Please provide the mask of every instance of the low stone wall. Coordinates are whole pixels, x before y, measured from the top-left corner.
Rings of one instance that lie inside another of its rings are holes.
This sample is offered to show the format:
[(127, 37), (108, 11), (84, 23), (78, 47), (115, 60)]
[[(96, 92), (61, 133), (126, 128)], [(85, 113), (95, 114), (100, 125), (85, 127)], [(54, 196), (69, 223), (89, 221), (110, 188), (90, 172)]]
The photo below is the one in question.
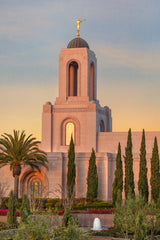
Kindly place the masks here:
[(0, 222), (7, 222), (7, 216), (0, 216)]
[[(7, 216), (0, 216), (0, 222), (7, 222)], [(20, 217), (17, 217), (17, 221), (20, 222)]]
[[(114, 214), (92, 214), (83, 213), (79, 214), (73, 214), (74, 218), (78, 218), (80, 228), (81, 226), (88, 227), (93, 227), (93, 224), (94, 218), (99, 218), (101, 222), (101, 226), (104, 227), (109, 227), (113, 225)], [(7, 222), (7, 216), (0, 216), (0, 222)], [(59, 220), (55, 223), (58, 225), (61, 225), (62, 219), (63, 216), (59, 216), (58, 219)], [(21, 217), (17, 217), (18, 221), (19, 223), (20, 218)], [(54, 223), (56, 222), (54, 221), (53, 221)]]
[(74, 218), (78, 218), (79, 222), (79, 226), (89, 227), (93, 227), (93, 222), (95, 218), (99, 218), (101, 222), (101, 226), (104, 227), (111, 227), (113, 224), (114, 214), (92, 214), (83, 213), (79, 214), (73, 214)]

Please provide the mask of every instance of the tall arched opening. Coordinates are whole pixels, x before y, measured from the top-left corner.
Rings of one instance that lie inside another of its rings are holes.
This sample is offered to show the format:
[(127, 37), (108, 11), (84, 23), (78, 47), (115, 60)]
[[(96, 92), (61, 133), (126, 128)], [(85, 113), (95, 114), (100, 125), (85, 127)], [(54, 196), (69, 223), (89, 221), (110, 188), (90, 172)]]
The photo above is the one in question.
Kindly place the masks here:
[(72, 137), (74, 142), (74, 124), (72, 122), (68, 122), (66, 125), (66, 145), (70, 145), (71, 135)]
[(68, 96), (78, 96), (78, 66), (77, 62), (73, 61), (69, 64), (69, 74), (68, 89)]
[(93, 99), (95, 99), (94, 90), (94, 63), (92, 62), (90, 66), (90, 97)]

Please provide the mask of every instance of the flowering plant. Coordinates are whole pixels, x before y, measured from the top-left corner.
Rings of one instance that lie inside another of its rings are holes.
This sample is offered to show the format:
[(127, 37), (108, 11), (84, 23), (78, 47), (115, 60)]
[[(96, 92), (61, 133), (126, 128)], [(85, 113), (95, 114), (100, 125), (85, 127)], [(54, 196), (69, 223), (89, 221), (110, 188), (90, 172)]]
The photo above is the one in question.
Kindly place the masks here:
[[(0, 216), (7, 216), (7, 213), (10, 211), (7, 209), (0, 209)], [(19, 218), (20, 214), (20, 211), (17, 211), (17, 215)]]

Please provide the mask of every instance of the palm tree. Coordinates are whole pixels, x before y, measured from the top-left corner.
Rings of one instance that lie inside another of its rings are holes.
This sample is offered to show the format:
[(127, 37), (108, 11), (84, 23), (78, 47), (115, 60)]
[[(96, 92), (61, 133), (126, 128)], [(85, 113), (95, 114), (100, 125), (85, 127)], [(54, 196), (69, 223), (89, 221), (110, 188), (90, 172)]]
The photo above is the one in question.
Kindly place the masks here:
[(13, 132), (13, 136), (9, 134), (5, 133), (4, 133), (0, 139), (0, 167), (2, 167), (6, 165), (10, 165), (10, 170), (14, 171), (13, 172), (14, 182), (14, 193), (17, 199), (18, 199), (18, 195), (19, 177), (21, 173), (21, 169), (23, 165), (24, 166), (28, 165), (33, 169), (37, 169), (40, 173), (41, 169), (40, 171), (41, 166), (48, 168), (48, 164), (47, 155), (44, 151), (41, 151), (38, 147), (39, 141), (36, 141), (36, 138), (32, 137), (32, 134), (27, 137), (26, 136), (25, 131), (20, 132), (15, 130)]

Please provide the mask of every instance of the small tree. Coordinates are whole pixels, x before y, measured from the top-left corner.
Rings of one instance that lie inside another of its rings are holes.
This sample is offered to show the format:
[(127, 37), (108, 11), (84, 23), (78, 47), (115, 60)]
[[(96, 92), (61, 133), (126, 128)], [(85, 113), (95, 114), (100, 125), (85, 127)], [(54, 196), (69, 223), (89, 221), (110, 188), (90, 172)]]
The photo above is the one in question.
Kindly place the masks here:
[(71, 213), (69, 208), (66, 208), (62, 219), (62, 226), (65, 227), (69, 227), (67, 226), (71, 223), (73, 223), (74, 219)]
[(68, 153), (68, 164), (67, 181), (67, 190), (68, 198), (70, 199), (74, 197), (74, 193), (75, 181), (76, 174), (75, 163), (75, 155), (74, 144), (72, 136), (71, 135), (71, 139)]
[(129, 191), (127, 198), (125, 202), (125, 204), (123, 207), (120, 201), (120, 196), (121, 194), (119, 189), (118, 193), (116, 205), (115, 211), (114, 222), (114, 227), (117, 231), (121, 232), (124, 236), (124, 237), (128, 239), (128, 234), (134, 232), (135, 223), (136, 213), (135, 214), (136, 207), (136, 203), (135, 196), (134, 198), (132, 194), (131, 196)]
[(129, 191), (131, 195), (135, 196), (135, 190), (134, 192), (135, 187), (134, 182), (133, 163), (132, 146), (131, 129), (129, 129), (128, 134), (127, 147), (125, 149), (125, 157), (124, 155), (125, 163), (125, 188), (124, 186), (125, 193), (125, 197), (127, 200), (127, 198)]
[(11, 191), (9, 197), (9, 201), (8, 205), (9, 211), (7, 215), (7, 223), (10, 224), (17, 224), (17, 214), (16, 210), (17, 202), (16, 198), (13, 192), (14, 191)]
[(135, 223), (134, 239), (137, 240), (141, 240), (146, 238), (147, 234), (147, 228), (146, 221), (146, 217), (142, 211), (140, 211), (137, 216)]
[(21, 219), (22, 222), (26, 222), (28, 217), (30, 214), (30, 210), (29, 201), (26, 194), (23, 195), (22, 203), (20, 211)]
[(113, 204), (115, 205), (117, 198), (118, 190), (120, 190), (121, 196), (121, 200), (122, 198), (123, 182), (123, 171), (122, 166), (121, 153), (121, 149), (120, 142), (118, 146), (118, 151), (116, 159), (116, 165), (115, 176), (113, 184), (112, 197)]
[(96, 158), (94, 149), (92, 147), (92, 151), (91, 156), (89, 162), (88, 174), (87, 179), (87, 198), (91, 198), (92, 199), (97, 198), (98, 188), (98, 178), (96, 162)]
[(144, 199), (145, 203), (148, 203), (148, 193), (149, 195), (148, 188), (148, 180), (147, 175), (146, 158), (146, 151), (145, 138), (145, 134), (144, 129), (143, 129), (141, 145), (140, 152), (140, 161), (139, 178), (138, 185), (139, 193), (142, 197)]
[(159, 159), (158, 148), (157, 139), (155, 136), (154, 142), (154, 146), (152, 151), (151, 166), (151, 176), (150, 180), (151, 188), (151, 198), (156, 204), (159, 198), (160, 179), (159, 178)]

